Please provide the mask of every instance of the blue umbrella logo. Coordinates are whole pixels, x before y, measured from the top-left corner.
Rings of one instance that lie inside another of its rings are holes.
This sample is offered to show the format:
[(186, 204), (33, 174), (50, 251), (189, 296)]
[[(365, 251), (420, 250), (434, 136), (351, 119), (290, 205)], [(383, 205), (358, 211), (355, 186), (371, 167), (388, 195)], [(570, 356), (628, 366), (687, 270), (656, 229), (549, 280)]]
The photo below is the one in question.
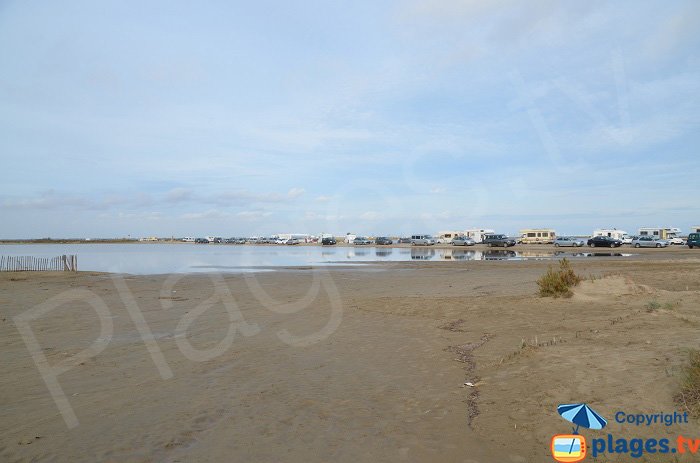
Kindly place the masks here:
[[(574, 435), (578, 434), (579, 427), (582, 426), (585, 428), (598, 430), (602, 429), (607, 425), (607, 421), (600, 415), (584, 403), (585, 404), (563, 404), (558, 406), (557, 409), (558, 413), (566, 420), (576, 425), (575, 429), (572, 428)], [(574, 440), (572, 442), (569, 453), (573, 450)]]
[(558, 413), (565, 419), (577, 425), (573, 432), (574, 434), (578, 434), (578, 430), (581, 425), (585, 428), (598, 430), (602, 429), (607, 425), (607, 421), (600, 415), (584, 403), (585, 404), (563, 404), (558, 406), (557, 409)]

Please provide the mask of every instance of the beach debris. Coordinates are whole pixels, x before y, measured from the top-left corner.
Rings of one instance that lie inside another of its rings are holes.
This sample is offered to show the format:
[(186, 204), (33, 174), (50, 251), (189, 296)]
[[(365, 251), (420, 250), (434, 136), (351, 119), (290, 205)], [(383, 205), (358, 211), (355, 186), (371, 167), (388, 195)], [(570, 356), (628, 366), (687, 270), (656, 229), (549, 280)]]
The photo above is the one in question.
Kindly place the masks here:
[(455, 360), (465, 364), (464, 370), (467, 378), (472, 378), (472, 381), (465, 382), (462, 387), (468, 387), (472, 389), (469, 393), (465, 401), (467, 406), (467, 417), (468, 425), (471, 426), (473, 421), (479, 414), (478, 404), (479, 390), (475, 387), (479, 382), (479, 378), (474, 376), (474, 372), (476, 368), (476, 364), (473, 358), (473, 351), (489, 341), (494, 335), (487, 333), (482, 335), (479, 341), (456, 346), (449, 346), (444, 350), (455, 353), (459, 356)]

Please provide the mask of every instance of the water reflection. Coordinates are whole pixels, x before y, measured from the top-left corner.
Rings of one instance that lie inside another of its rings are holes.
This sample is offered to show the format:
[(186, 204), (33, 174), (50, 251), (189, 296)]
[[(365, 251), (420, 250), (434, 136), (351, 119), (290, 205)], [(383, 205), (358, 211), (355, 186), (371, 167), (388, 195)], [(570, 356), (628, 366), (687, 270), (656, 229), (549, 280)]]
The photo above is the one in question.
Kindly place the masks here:
[(426, 247), (418, 247), (414, 248), (411, 248), (411, 252), (410, 254), (412, 260), (430, 260), (436, 255), (435, 249), (430, 248)]
[(77, 254), (79, 270), (139, 274), (180, 273), (222, 270), (240, 272), (253, 268), (268, 268), (292, 266), (331, 265), (356, 262), (387, 261), (452, 261), (558, 259), (564, 257), (574, 258), (627, 257), (633, 254), (612, 251), (604, 252), (585, 252), (554, 250), (492, 250), (420, 247), (393, 248), (389, 247), (352, 247), (288, 246), (241, 246), (173, 244), (159, 243), (155, 244), (65, 244), (0, 245), (0, 255), (15, 256), (51, 257), (64, 254)]
[[(508, 250), (490, 250), (485, 252), (484, 250), (482, 260), (513, 260), (520, 257), (516, 251)], [(539, 257), (537, 256), (524, 256), (520, 255), (523, 257)]]
[(392, 255), (394, 249), (390, 248), (377, 248), (376, 251), (376, 256), (384, 258)]

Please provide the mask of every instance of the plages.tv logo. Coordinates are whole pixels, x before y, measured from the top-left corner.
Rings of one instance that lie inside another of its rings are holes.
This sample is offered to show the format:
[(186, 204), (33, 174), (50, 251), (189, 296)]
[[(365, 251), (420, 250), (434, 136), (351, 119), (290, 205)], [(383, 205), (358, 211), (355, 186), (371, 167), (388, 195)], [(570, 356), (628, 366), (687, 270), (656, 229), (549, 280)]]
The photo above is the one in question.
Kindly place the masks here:
[(571, 434), (558, 434), (553, 436), (551, 442), (551, 450), (554, 460), (565, 463), (573, 463), (581, 461), (585, 459), (587, 455), (586, 446), (586, 438), (578, 433), (580, 427), (598, 430), (602, 429), (608, 424), (606, 420), (583, 402), (583, 404), (563, 404), (558, 406), (557, 410), (561, 417), (576, 425)]

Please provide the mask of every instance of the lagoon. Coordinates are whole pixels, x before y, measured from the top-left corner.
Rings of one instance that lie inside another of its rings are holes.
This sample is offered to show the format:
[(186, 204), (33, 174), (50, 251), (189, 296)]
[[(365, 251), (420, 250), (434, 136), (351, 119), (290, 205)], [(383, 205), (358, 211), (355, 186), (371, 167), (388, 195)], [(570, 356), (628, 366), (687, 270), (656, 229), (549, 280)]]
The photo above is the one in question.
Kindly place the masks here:
[(629, 256), (621, 253), (604, 253), (568, 252), (549, 250), (499, 250), (468, 248), (398, 247), (357, 246), (353, 247), (261, 245), (200, 245), (185, 243), (140, 243), (126, 244), (87, 243), (83, 244), (14, 244), (0, 245), (0, 255), (14, 256), (52, 257), (64, 254), (74, 254), (78, 256), (78, 270), (135, 274), (193, 273), (200, 272), (246, 272), (272, 270), (283, 267), (314, 266), (359, 265), (373, 262), (518, 260), (551, 259), (563, 257)]

